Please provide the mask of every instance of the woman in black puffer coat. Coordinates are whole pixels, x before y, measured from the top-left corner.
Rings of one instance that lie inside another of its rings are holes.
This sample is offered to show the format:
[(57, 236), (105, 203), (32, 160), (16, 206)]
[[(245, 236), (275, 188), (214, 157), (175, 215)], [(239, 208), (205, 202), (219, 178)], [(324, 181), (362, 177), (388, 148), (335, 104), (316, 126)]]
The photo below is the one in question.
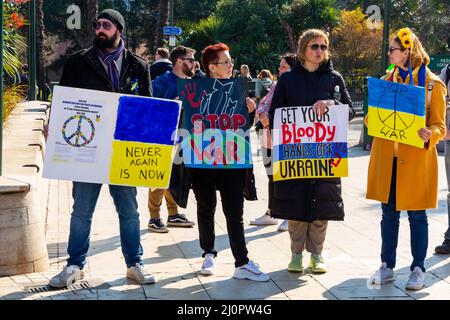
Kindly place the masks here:
[[(323, 273), (327, 271), (326, 266), (321, 255), (325, 238), (328, 220), (344, 220), (344, 207), (341, 195), (341, 178), (321, 178), (319, 179), (305, 179), (287, 180), (275, 182), (272, 210), (272, 217), (277, 218), (288, 219), (291, 242), (292, 259), (287, 271), (298, 272), (303, 272), (302, 257), (304, 249), (311, 253), (310, 268), (312, 272)], [(329, 38), (322, 30), (312, 29), (304, 32), (299, 40), (298, 61), (291, 71), (284, 74), (279, 79), (273, 98), (269, 113), (271, 129), (273, 126), (274, 113), (277, 108), (293, 106), (313, 106), (318, 114), (323, 113), (325, 109), (338, 103), (349, 104), (349, 121), (355, 116), (350, 97), (342, 77), (333, 67), (328, 50)], [(337, 85), (341, 96), (341, 101), (336, 101), (333, 94)]]

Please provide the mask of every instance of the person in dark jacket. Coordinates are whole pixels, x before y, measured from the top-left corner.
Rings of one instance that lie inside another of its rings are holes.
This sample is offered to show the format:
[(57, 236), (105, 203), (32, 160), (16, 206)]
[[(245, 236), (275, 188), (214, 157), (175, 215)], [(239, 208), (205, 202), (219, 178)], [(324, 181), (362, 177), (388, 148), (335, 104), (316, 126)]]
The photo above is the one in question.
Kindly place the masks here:
[(206, 75), (201, 69), (200, 63), (197, 61), (195, 61), (195, 74), (193, 78), (194, 79), (198, 79), (205, 78), (206, 76)]
[[(151, 96), (151, 81), (148, 63), (126, 50), (121, 36), (125, 26), (125, 20), (119, 12), (111, 9), (107, 9), (101, 12), (94, 23), (95, 35), (94, 46), (76, 53), (71, 56), (65, 64), (60, 82), (61, 86), (140, 95), (145, 96)], [(70, 225), (67, 266), (57, 275), (50, 280), (50, 286), (59, 288), (66, 287), (83, 278), (84, 274), (82, 270), (85, 265), (88, 251), (92, 217), (102, 185), (93, 183), (78, 182), (74, 181), (72, 193), (74, 201)], [(142, 259), (143, 251), (140, 241), (140, 225), (136, 197), (137, 191), (135, 187), (109, 185), (110, 193), (114, 200), (120, 221), (120, 236), (123, 253), (127, 267), (127, 277), (133, 279), (140, 284), (154, 283), (156, 279), (144, 269)]]
[[(232, 253), (235, 259), (235, 271), (232, 277), (240, 279), (248, 279), (256, 281), (269, 281), (269, 275), (261, 271), (258, 265), (249, 259), (245, 238), (243, 219), (244, 187), (245, 169), (201, 169), (191, 168), (192, 186), (197, 202), (197, 211), (200, 245), (203, 251), (204, 259), (200, 273), (204, 275), (210, 275), (214, 274), (217, 252), (214, 247), (215, 238), (214, 223), (214, 217), (217, 203), (216, 192), (220, 191), (223, 211), (226, 217), (228, 234)], [(228, 46), (222, 43), (206, 47), (202, 52), (201, 61), (208, 78), (223, 79), (231, 78), (233, 67), (233, 60), (231, 59)], [(247, 97), (246, 101), (248, 111), (251, 112), (255, 110), (256, 105), (254, 101)]]
[[(194, 76), (195, 58), (195, 50), (184, 46), (178, 46), (172, 50), (170, 57), (173, 66), (172, 71), (169, 71), (152, 81), (153, 93), (155, 97), (169, 99), (176, 99), (178, 95), (177, 90), (177, 79), (188, 79)], [(185, 215), (178, 212), (178, 206), (176, 200), (169, 189), (149, 189), (148, 198), (148, 206), (150, 215), (150, 219), (148, 225), (148, 229), (153, 232), (162, 233), (166, 233), (170, 231), (161, 220), (160, 215), (160, 211), (163, 197), (165, 197), (168, 214), (167, 226), (175, 227), (192, 227), (196, 224), (188, 219)], [(175, 166), (172, 172), (175, 173)]]
[(151, 79), (155, 80), (155, 79), (161, 75), (165, 74), (167, 72), (172, 70), (173, 66), (172, 62), (169, 59), (169, 50), (165, 48), (157, 48), (157, 50), (155, 56), (155, 62), (150, 66)]
[[(344, 220), (344, 208), (341, 193), (341, 180), (337, 178), (323, 178), (319, 179), (302, 179), (281, 181), (275, 182), (271, 217), (289, 219), (288, 227), (291, 240), (292, 258), (287, 271), (298, 272), (303, 272), (302, 258), (304, 249), (311, 253), (310, 270), (315, 273), (325, 273), (327, 269), (322, 257), (322, 253), (327, 227), (328, 220)], [(269, 112), (270, 125), (272, 129), (275, 110), (280, 107), (297, 106), (313, 106), (318, 115), (323, 114), (327, 108), (331, 108), (340, 101), (333, 100), (333, 95), (336, 86), (340, 86), (341, 102), (349, 105), (349, 121), (355, 116), (350, 97), (342, 77), (333, 67), (328, 51), (329, 41), (328, 37), (322, 30), (311, 29), (304, 32), (299, 40), (298, 61), (290, 71), (283, 74), (277, 83)]]

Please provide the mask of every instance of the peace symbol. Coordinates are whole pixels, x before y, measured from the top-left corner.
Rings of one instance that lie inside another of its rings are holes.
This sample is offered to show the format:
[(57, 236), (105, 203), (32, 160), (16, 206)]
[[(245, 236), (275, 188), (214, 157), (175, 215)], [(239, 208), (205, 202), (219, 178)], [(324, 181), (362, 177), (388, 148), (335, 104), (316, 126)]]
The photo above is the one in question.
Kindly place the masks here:
[[(88, 145), (93, 139), (95, 135), (95, 128), (93, 123), (90, 119), (83, 115), (74, 115), (67, 119), (64, 123), (62, 129), (62, 134), (65, 141), (70, 145), (74, 147), (80, 147)], [(67, 134), (67, 126), (74, 128), (74, 125), (71, 124), (77, 121), (76, 126), (76, 130), (72, 133)], [(86, 132), (90, 129), (90, 135), (85, 135), (82, 131)]]
[[(394, 110), (389, 111), (383, 108), (377, 107), (378, 115), (381, 122), (387, 127), (393, 130), (404, 131), (411, 127), (415, 120), (415, 114), (402, 113), (400, 114), (397, 110), (397, 98), (398, 92), (392, 92), (394, 93), (389, 93), (385, 96), (391, 95), (395, 95), (394, 98), (394, 104), (393, 106)], [(381, 96), (378, 106), (382, 105), (381, 100), (385, 97)], [(413, 104), (407, 96), (406, 99), (410, 101), (411, 104)]]

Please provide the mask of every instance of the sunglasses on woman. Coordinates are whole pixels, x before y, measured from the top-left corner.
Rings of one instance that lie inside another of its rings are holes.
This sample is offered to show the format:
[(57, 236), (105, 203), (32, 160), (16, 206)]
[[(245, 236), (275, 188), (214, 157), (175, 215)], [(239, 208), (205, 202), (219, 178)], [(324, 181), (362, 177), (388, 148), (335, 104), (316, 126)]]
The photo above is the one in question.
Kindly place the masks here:
[(396, 50), (401, 50), (401, 48), (397, 47), (390, 47), (389, 49), (389, 53), (391, 53), (395, 51)]
[(328, 48), (328, 46), (326, 45), (312, 44), (314, 45), (307, 46), (309, 47), (313, 50), (316, 51), (320, 48), (322, 51), (326, 51)]

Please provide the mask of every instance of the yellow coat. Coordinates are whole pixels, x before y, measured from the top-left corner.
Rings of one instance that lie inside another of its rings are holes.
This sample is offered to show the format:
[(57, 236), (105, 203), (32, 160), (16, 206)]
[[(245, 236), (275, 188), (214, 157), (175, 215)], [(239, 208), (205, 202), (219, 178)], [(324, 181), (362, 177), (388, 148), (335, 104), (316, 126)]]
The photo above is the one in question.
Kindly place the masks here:
[[(431, 101), (426, 101), (427, 106), (426, 119), (426, 126), (433, 133), (423, 149), (399, 143), (397, 153), (396, 210), (423, 210), (437, 207), (438, 179), (438, 162), (436, 144), (445, 137), (446, 129), (445, 123), (446, 101), (446, 88), (442, 81), (427, 68), (426, 75), (425, 95), (428, 100), (428, 82), (433, 79), (434, 83), (431, 97)], [(368, 177), (366, 198), (388, 203), (394, 153), (394, 141), (374, 137), (372, 145), (368, 170)], [(397, 67), (393, 78), (394, 82), (403, 83)], [(417, 86), (418, 68), (413, 71), (413, 77)], [(409, 74), (404, 82), (409, 84)], [(385, 79), (390, 79), (392, 74), (388, 74)], [(366, 116), (365, 123), (368, 124)]]

